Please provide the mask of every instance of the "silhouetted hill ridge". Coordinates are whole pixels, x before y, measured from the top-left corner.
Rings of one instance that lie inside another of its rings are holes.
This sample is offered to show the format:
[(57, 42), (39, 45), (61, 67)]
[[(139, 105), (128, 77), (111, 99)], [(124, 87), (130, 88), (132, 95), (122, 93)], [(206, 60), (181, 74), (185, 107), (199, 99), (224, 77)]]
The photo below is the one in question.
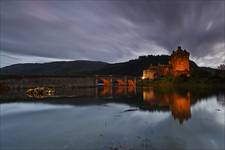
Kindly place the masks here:
[[(170, 57), (171, 56), (165, 55), (158, 55), (156, 56), (152, 55), (149, 55), (145, 56), (141, 56), (137, 59), (131, 60), (127, 62), (111, 64), (106, 65), (105, 67), (100, 70), (99, 70), (94, 73), (105, 74), (113, 74), (130, 75), (138, 76), (142, 75), (143, 70), (148, 68), (150, 64), (154, 65), (161, 64), (168, 64)], [(197, 69), (198, 67), (196, 63), (192, 61), (190, 61), (190, 62), (191, 69)]]
[(97, 61), (93, 61), (80, 60), (76, 61), (64, 61), (45, 63), (33, 63), (17, 64), (1, 68), (1, 70), (0, 74), (3, 75), (78, 75), (80, 74), (92, 72), (92, 71), (97, 70), (104, 67), (104, 66), (108, 64), (108, 63)]
[[(150, 64), (154, 65), (161, 64), (168, 64), (168, 63), (170, 56), (166, 55), (158, 55), (156, 56), (152, 55), (148, 55), (146, 56), (140, 56), (139, 58), (127, 61), (127, 62), (116, 63), (110, 64), (105, 62), (95, 61), (77, 60), (79, 61), (62, 61), (58, 62), (42, 63), (43, 64), (35, 63), (17, 64), (1, 68), (1, 70), (0, 74), (3, 75), (42, 75), (55, 76), (60, 75), (58, 76), (85, 75), (104, 74), (127, 75), (140, 76), (142, 73), (143, 69), (144, 69), (148, 68)], [(190, 61), (191, 70), (192, 69), (196, 69), (199, 67), (192, 61)]]

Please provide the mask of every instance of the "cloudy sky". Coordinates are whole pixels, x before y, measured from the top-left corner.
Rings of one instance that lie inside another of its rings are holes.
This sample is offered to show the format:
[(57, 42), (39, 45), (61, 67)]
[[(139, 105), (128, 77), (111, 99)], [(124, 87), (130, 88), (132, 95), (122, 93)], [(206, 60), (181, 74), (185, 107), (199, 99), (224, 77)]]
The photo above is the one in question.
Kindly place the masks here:
[(225, 37), (224, 33), (225, 21), (225, 0), (193, 0), (189, 1), (181, 0), (175, 0), (168, 2), (162, 0), (158, 1), (154, 0), (150, 1), (138, 0), (131, 1), (121, 0), (110, 1), (98, 0), (69, 1), (51, 0), (1, 0), (0, 19), (1, 19), (0, 38), (0, 67), (6, 66), (10, 64), (32, 62), (39, 63), (44, 62), (64, 60), (94, 60), (110, 62), (118, 62), (136, 58), (141, 55), (158, 54), (169, 54), (179, 45), (191, 52), (191, 59), (195, 61), (201, 66), (206, 66), (215, 67), (222, 63), (225, 63)]

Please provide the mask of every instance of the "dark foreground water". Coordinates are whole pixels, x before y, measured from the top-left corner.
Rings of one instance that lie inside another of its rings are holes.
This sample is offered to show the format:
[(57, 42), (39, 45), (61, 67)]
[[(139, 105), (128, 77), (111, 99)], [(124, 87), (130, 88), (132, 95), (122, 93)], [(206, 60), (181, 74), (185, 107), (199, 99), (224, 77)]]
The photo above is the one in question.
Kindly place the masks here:
[[(107, 89), (103, 88), (99, 89), (75, 89), (70, 91), (66, 94), (66, 90), (56, 90), (56, 95), (50, 98), (40, 99), (32, 99), (22, 98), (16, 99), (11, 92), (12, 100), (9, 95), (1, 97), (0, 112), (0, 149), (16, 149), (18, 150), (23, 149), (27, 150), (34, 149), (40, 150), (49, 149), (105, 150), (136, 150), (169, 149), (173, 150), (178, 149), (201, 149), (214, 150), (225, 149), (224, 143), (225, 139), (225, 93), (216, 91), (173, 89), (152, 89), (154, 88), (129, 89), (124, 87), (119, 89), (111, 88)], [(79, 98), (73, 97), (80, 94)], [(81, 94), (83, 90), (85, 94)]]

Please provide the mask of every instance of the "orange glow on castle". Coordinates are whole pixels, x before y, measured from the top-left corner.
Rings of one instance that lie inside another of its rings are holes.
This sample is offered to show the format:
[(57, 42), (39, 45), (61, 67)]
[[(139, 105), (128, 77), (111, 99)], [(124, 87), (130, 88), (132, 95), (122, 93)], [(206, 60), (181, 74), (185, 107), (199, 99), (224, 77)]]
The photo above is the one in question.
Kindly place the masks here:
[(158, 77), (167, 76), (172, 76), (176, 77), (177, 76), (184, 75), (188, 77), (190, 76), (189, 58), (190, 54), (190, 53), (185, 50), (182, 50), (180, 46), (174, 51), (173, 51), (170, 57), (169, 63), (165, 65), (159, 64), (156, 66), (149, 65), (151, 66), (147, 69), (143, 70), (143, 74), (142, 79), (150, 79), (150, 80), (154, 79)]

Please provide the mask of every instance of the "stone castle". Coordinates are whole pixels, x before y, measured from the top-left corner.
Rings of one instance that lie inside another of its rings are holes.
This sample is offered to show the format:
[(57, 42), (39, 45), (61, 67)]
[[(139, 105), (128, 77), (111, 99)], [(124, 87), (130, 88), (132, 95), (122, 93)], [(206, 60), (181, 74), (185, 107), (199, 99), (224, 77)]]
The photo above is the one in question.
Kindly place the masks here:
[(177, 51), (173, 51), (170, 57), (168, 64), (164, 65), (160, 64), (153, 66), (154, 65), (150, 65), (148, 69), (144, 70), (143, 69), (143, 74), (142, 79), (147, 79), (151, 80), (156, 78), (159, 77), (171, 76), (176, 77), (182, 75), (184, 75), (188, 77), (190, 76), (189, 59), (189, 57), (190, 53), (185, 50), (182, 50), (180, 46), (175, 50)]

